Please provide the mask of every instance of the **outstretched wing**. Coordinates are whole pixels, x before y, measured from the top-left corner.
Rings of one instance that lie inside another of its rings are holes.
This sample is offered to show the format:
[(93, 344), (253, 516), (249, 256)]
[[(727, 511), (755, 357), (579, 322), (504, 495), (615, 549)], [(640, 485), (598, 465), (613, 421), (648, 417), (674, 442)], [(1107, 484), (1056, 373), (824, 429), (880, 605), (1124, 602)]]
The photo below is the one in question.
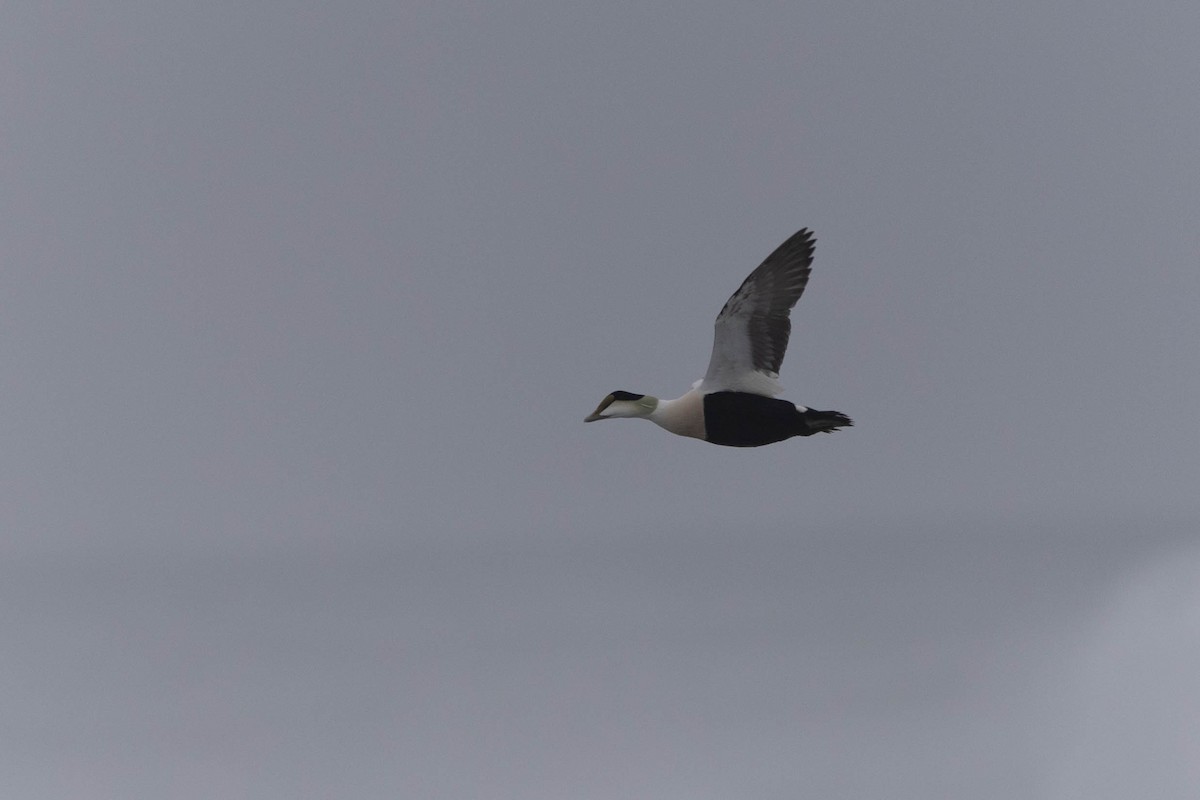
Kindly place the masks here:
[(741, 391), (773, 396), (781, 392), (777, 378), (787, 347), (791, 328), (789, 314), (805, 289), (811, 269), (815, 240), (808, 229), (802, 229), (783, 243), (756, 269), (751, 273), (727, 302), (716, 319), (713, 350), (707, 372), (698, 387), (702, 392)]

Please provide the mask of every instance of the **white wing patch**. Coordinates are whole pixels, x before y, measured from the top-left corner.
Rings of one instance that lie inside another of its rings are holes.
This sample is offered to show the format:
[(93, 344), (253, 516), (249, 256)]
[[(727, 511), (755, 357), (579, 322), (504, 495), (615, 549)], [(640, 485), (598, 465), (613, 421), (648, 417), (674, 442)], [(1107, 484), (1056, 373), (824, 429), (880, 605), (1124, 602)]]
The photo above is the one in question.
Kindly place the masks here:
[(803, 229), (784, 242), (748, 277), (723, 307), (715, 322), (713, 351), (705, 377), (697, 384), (700, 392), (738, 391), (769, 396), (778, 395), (782, 390), (777, 379), (790, 337), (789, 313), (804, 291), (811, 269), (815, 241), (810, 231)]

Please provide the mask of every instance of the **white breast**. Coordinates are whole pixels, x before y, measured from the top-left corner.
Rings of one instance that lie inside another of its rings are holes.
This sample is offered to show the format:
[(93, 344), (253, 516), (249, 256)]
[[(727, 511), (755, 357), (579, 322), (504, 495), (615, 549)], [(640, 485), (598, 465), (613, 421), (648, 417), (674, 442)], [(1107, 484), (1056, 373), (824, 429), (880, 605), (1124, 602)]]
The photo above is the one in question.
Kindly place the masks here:
[(706, 433), (704, 421), (704, 411), (703, 396), (698, 390), (694, 389), (679, 398), (672, 400), (661, 400), (649, 418), (661, 427), (678, 435), (701, 439), (705, 439)]

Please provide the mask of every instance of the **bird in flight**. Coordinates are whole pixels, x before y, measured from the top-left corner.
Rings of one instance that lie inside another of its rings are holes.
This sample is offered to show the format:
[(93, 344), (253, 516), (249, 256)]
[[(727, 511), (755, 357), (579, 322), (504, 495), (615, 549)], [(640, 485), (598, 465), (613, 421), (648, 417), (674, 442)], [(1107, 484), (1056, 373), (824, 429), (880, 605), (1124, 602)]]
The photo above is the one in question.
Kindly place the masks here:
[(777, 379), (791, 333), (789, 313), (803, 293), (810, 274), (815, 241), (809, 229), (802, 229), (784, 242), (736, 290), (716, 317), (713, 350), (706, 374), (684, 396), (671, 400), (619, 390), (606, 396), (584, 422), (618, 418), (646, 418), (674, 434), (701, 439), (714, 444), (737, 447), (755, 447), (854, 425), (851, 419), (840, 412), (815, 410), (775, 397), (783, 391)]

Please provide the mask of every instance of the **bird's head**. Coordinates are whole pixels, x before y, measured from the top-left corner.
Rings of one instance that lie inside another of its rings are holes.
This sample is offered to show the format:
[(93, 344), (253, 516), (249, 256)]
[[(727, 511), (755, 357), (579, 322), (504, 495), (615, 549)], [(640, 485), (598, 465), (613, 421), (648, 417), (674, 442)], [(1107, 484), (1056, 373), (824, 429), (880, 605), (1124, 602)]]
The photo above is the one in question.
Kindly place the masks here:
[(597, 407), (584, 421), (589, 422), (614, 418), (645, 418), (656, 410), (658, 403), (658, 399), (650, 396), (623, 391), (614, 391), (603, 399)]

